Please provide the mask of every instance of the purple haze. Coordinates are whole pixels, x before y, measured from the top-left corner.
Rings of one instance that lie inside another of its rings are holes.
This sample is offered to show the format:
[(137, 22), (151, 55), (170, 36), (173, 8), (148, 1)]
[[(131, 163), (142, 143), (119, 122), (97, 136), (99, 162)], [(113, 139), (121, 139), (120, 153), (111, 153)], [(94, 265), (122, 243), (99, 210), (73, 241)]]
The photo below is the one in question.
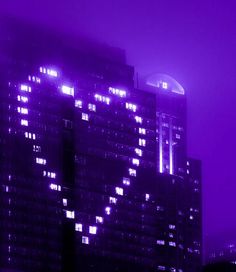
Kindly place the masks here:
[[(234, 156), (236, 149), (236, 113), (235, 108), (236, 94), (235, 90), (236, 56), (235, 52), (236, 44), (236, 32), (235, 5), (234, 1), (216, 1), (202, 0), (194, 2), (190, 1), (161, 1), (151, 0), (147, 1), (121, 0), (117, 1), (77, 0), (68, 1), (42, 0), (37, 2), (26, 0), (16, 0), (3, 2), (0, 7), (5, 14), (12, 14), (57, 30), (75, 35), (84, 35), (126, 50), (128, 63), (135, 66), (140, 75), (146, 75), (156, 72), (166, 73), (172, 76), (184, 86), (188, 100), (188, 143), (189, 155), (203, 160), (203, 209), (204, 237), (208, 236), (212, 237), (232, 231), (236, 228), (235, 200), (236, 184), (235, 161)], [(236, 240), (232, 235), (231, 238)]]

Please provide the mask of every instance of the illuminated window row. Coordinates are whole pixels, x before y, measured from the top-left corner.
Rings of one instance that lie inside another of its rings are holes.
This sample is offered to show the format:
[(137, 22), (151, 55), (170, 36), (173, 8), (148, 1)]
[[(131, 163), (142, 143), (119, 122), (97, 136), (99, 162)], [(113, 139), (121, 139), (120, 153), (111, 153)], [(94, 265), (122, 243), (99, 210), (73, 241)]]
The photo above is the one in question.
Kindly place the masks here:
[(30, 81), (32, 81), (37, 83), (41, 83), (41, 79), (39, 77), (31, 76), (29, 74), (28, 79)]
[(51, 172), (43, 171), (43, 176), (47, 176), (47, 177), (55, 179), (56, 177), (56, 173), (55, 172)]
[(94, 95), (96, 101), (103, 102), (107, 104), (108, 106), (110, 103), (110, 98), (108, 97), (97, 94)]
[(40, 158), (38, 158), (37, 156), (36, 161), (37, 164), (46, 165), (46, 159)]
[(25, 138), (27, 138), (35, 140), (36, 139), (36, 135), (33, 133), (25, 132), (24, 136), (25, 134)]
[(125, 107), (127, 107), (125, 108), (134, 112), (136, 112), (137, 108), (137, 105), (130, 103), (126, 102)]
[(62, 93), (70, 96), (74, 96), (74, 88), (72, 87), (68, 87), (70, 86), (63, 85), (61, 88)]
[(28, 126), (28, 120), (22, 119), (21, 121), (21, 125), (24, 126)]
[(119, 89), (111, 87), (109, 87), (109, 92), (120, 97), (126, 97), (126, 91)]
[(29, 92), (30, 94), (31, 90), (31, 87), (23, 84), (20, 85), (20, 90), (25, 92)]
[(58, 75), (57, 71), (56, 71), (52, 69), (48, 69), (44, 67), (40, 67), (39, 69), (40, 73), (47, 74), (50, 76), (54, 77), (58, 77)]
[(51, 190), (60, 191), (61, 191), (61, 186), (53, 183), (52, 182), (49, 186)]
[(18, 94), (17, 99), (19, 102), (27, 103), (28, 101), (28, 97), (19, 95)]
[(28, 114), (28, 109), (26, 108), (21, 107), (17, 107), (18, 114), (19, 113), (26, 115)]

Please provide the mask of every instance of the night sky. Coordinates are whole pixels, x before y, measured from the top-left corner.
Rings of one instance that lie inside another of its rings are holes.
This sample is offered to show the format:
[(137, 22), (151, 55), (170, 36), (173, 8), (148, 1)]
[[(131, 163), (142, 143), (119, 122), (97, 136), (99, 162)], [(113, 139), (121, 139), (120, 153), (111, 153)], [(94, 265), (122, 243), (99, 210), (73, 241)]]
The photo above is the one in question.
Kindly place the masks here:
[(76, 35), (84, 35), (94, 39), (126, 50), (128, 63), (135, 66), (137, 72), (144, 76), (152, 73), (159, 72), (169, 74), (182, 84), (186, 90), (188, 102), (188, 155), (202, 160), (203, 168), (203, 218), (204, 236), (215, 240), (221, 237), (225, 240), (229, 237), (236, 241), (236, 177), (236, 163), (235, 159), (236, 147), (236, 89), (235, 85), (236, 67), (236, 5), (235, 1), (200, 0), (196, 1), (140, 0), (99, 0), (43, 0), (39, 1), (19, 0), (0, 1), (1, 14), (10, 14), (38, 23), (56, 30)]

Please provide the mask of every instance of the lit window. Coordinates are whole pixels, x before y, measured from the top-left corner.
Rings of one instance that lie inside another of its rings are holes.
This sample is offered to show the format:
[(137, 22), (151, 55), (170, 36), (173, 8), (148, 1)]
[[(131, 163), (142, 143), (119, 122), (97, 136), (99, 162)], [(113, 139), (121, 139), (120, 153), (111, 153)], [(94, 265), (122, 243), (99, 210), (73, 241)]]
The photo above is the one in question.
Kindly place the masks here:
[(188, 160), (187, 162), (187, 166), (189, 166), (190, 165)]
[(88, 108), (90, 111), (94, 111), (95, 113), (96, 109), (96, 105), (92, 104), (88, 104)]
[(142, 117), (139, 116), (135, 116), (135, 121), (138, 123), (142, 124), (143, 119), (142, 121)]
[(107, 104), (108, 106), (110, 103), (110, 98), (108, 97), (97, 94), (94, 95), (96, 101), (103, 102)]
[(28, 109), (27, 108), (17, 107), (18, 114), (19, 113), (24, 114), (28, 114)]
[(79, 232), (82, 232), (83, 227), (81, 223), (75, 223), (75, 230)]
[(176, 269), (172, 267), (171, 269), (170, 267), (170, 272), (176, 272)]
[(165, 266), (163, 266), (159, 265), (158, 268), (158, 270), (163, 271), (167, 270), (166, 269)]
[(146, 140), (145, 139), (141, 139), (140, 137), (139, 142), (139, 146), (146, 146)]
[(146, 129), (144, 128), (139, 128), (139, 134), (141, 134), (145, 135), (146, 133)]
[(138, 148), (135, 148), (135, 153), (139, 156), (141, 157), (142, 155), (142, 150)]
[(51, 183), (49, 186), (51, 190), (61, 191), (61, 186), (56, 184)]
[(125, 106), (127, 107), (125, 108), (134, 112), (136, 112), (137, 108), (138, 107), (134, 104), (126, 102)]
[(37, 77), (33, 76), (31, 77), (29, 74), (28, 79), (30, 81), (32, 81), (37, 83), (41, 83), (41, 79)]
[(169, 233), (169, 238), (174, 238), (174, 234), (173, 233)]
[(115, 188), (116, 194), (121, 195), (123, 195), (123, 188), (117, 187)]
[(70, 219), (74, 219), (75, 218), (75, 214), (74, 211), (70, 211), (66, 210), (66, 217)]
[(96, 223), (98, 223), (102, 224), (103, 222), (103, 217), (99, 216), (96, 216)]
[(24, 96), (22, 96), (18, 95), (17, 98), (18, 101), (20, 102), (27, 103), (28, 101), (28, 97)]
[(176, 226), (175, 225), (171, 225), (170, 223), (169, 228), (170, 229), (175, 229)]
[(181, 138), (179, 134), (176, 134), (176, 139), (180, 139)]
[(63, 201), (63, 206), (67, 206), (68, 201), (66, 200), (68, 199), (63, 198), (62, 203)]
[(82, 108), (82, 104), (83, 104), (81, 100), (75, 100), (75, 107), (80, 108)]
[(21, 91), (30, 92), (31, 92), (31, 87), (26, 85), (21, 85), (20, 88)]
[(61, 89), (63, 91), (61, 92), (67, 95), (74, 96), (74, 88), (72, 87), (70, 87), (63, 85)]
[(191, 220), (193, 220), (194, 218), (191, 214), (189, 218)]
[(132, 160), (132, 164), (138, 166), (139, 166), (139, 162), (140, 164), (139, 159), (137, 159), (133, 158)]
[(117, 199), (114, 197), (109, 197), (109, 203), (112, 204), (116, 204), (117, 203)]
[(130, 184), (130, 179), (125, 177), (123, 177), (123, 184), (129, 186)]
[(126, 91), (119, 89), (111, 87), (109, 87), (109, 92), (115, 95), (122, 97), (126, 97)]
[(169, 242), (169, 246), (176, 247), (176, 243), (171, 241)]
[(132, 176), (136, 177), (136, 170), (131, 168), (129, 168), (129, 175)]
[(84, 113), (82, 113), (82, 120), (87, 121), (89, 120), (89, 118), (88, 114)]
[(186, 172), (187, 172), (188, 175), (190, 172), (188, 168)]
[(33, 145), (33, 151), (36, 152), (41, 152), (41, 147), (37, 145)]
[(24, 126), (28, 126), (28, 121), (24, 119), (21, 120), (21, 125)]
[(162, 87), (163, 89), (167, 89), (168, 87), (168, 86), (167, 82), (162, 82)]
[(111, 208), (110, 207), (106, 207), (105, 209), (105, 213), (108, 215), (110, 215), (111, 211)]
[(47, 74), (53, 77), (57, 77), (58, 75), (57, 71), (51, 69), (47, 69)]
[(96, 234), (97, 232), (97, 227), (95, 226), (89, 226), (89, 233), (92, 234)]
[(165, 245), (165, 241), (163, 240), (157, 240), (156, 244), (157, 243), (159, 245)]
[(42, 158), (38, 158), (37, 156), (36, 161), (36, 163), (39, 164), (46, 165), (46, 160)]
[(149, 194), (145, 194), (145, 199), (147, 202), (150, 198), (150, 195)]
[(82, 243), (85, 244), (89, 244), (89, 237), (85, 236), (82, 236)]

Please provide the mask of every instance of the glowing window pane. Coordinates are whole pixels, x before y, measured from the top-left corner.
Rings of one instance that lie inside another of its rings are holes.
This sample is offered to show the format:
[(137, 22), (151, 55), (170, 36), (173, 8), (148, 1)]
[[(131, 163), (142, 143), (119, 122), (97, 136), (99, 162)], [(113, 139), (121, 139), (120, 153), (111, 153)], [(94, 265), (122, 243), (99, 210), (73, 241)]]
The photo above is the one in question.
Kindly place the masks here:
[(169, 229), (175, 229), (176, 226), (174, 225), (169, 225)]
[(145, 135), (146, 133), (146, 129), (144, 128), (139, 128), (139, 134), (141, 134)]
[(21, 84), (23, 85), (20, 86), (20, 90), (23, 91), (27, 92), (31, 92), (31, 87), (26, 85)]
[(89, 226), (89, 233), (92, 234), (96, 234), (97, 232), (97, 227), (95, 226)]
[(157, 240), (156, 244), (157, 243), (159, 245), (165, 245), (165, 241), (163, 240)]
[(75, 223), (75, 230), (79, 232), (82, 232), (83, 228), (83, 225), (80, 223)]
[(116, 194), (121, 195), (123, 195), (123, 188), (117, 187), (115, 188)]
[(169, 246), (176, 247), (176, 243), (171, 241), (169, 242)]
[(25, 114), (25, 115), (28, 114), (28, 109), (26, 108), (17, 107), (17, 109), (18, 113)]
[(89, 115), (86, 113), (82, 113), (82, 120), (87, 121), (89, 120)]
[(129, 186), (130, 184), (130, 178), (123, 177), (123, 184)]
[(61, 92), (67, 95), (74, 96), (74, 88), (72, 87), (67, 86), (63, 85), (61, 89), (63, 91)]
[(138, 123), (142, 124), (143, 119), (142, 121), (142, 117), (139, 116), (135, 116), (135, 121)]
[(57, 77), (58, 75), (57, 71), (51, 69), (47, 69), (47, 74), (53, 77)]
[(111, 208), (110, 207), (106, 207), (105, 209), (105, 213), (108, 215), (110, 215), (111, 211)]
[(135, 148), (135, 153), (139, 156), (141, 157), (142, 155), (142, 150), (138, 148)]
[(56, 184), (51, 183), (49, 186), (51, 190), (61, 191), (61, 186)]
[(63, 203), (63, 206), (67, 206), (67, 199), (63, 198), (63, 202), (62, 200)]
[(92, 111), (96, 112), (96, 105), (92, 104), (88, 104), (88, 108), (91, 112)]
[(75, 107), (80, 108), (82, 108), (82, 104), (83, 104), (81, 100), (75, 100)]
[(162, 82), (162, 87), (163, 89), (167, 89), (168, 87), (168, 86), (167, 82)]
[(131, 168), (129, 168), (129, 175), (132, 176), (136, 177), (136, 170)]
[(85, 236), (82, 236), (82, 243), (85, 244), (89, 244), (89, 237)]
[(40, 158), (37, 157), (36, 159), (36, 163), (39, 164), (46, 165), (46, 159)]
[(75, 214), (74, 211), (68, 211), (67, 209), (66, 213), (66, 217), (70, 219), (74, 219), (75, 218)]
[(139, 146), (144, 146), (145, 148), (146, 144), (146, 140), (145, 139), (141, 139), (140, 137), (139, 142)]
[(112, 204), (116, 204), (117, 203), (117, 199), (114, 197), (109, 197), (109, 203)]
[(132, 164), (138, 166), (139, 166), (139, 162), (140, 163), (138, 159), (133, 158), (132, 160)]
[(28, 121), (23, 119), (21, 121), (21, 125), (24, 126), (28, 126)]
[(108, 106), (110, 103), (110, 98), (108, 97), (97, 94), (94, 95), (96, 101), (103, 102), (107, 104)]
[(150, 198), (150, 195), (149, 194), (145, 194), (145, 199), (147, 202)]
[(138, 107), (134, 104), (126, 102), (125, 107), (127, 107), (125, 108), (134, 112), (136, 112), (137, 108)]
[(126, 97), (126, 91), (119, 89), (111, 87), (109, 87), (109, 92), (120, 97)]
[(17, 100), (21, 102), (26, 103), (28, 102), (28, 97), (24, 96), (22, 96), (18, 95), (17, 98)]
[(96, 216), (96, 223), (98, 223), (102, 224), (103, 222), (103, 217), (99, 216)]

